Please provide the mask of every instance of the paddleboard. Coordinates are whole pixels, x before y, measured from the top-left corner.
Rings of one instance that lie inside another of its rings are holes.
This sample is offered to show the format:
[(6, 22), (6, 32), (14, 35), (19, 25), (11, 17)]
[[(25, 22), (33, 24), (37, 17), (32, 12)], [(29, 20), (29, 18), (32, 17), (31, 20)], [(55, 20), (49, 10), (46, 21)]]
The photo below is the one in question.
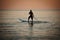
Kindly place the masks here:
[[(49, 23), (46, 21), (33, 21), (34, 24), (35, 23)], [(22, 19), (18, 19), (19, 22), (29, 22), (26, 20)], [(28, 21), (31, 22), (32, 22), (32, 21)]]

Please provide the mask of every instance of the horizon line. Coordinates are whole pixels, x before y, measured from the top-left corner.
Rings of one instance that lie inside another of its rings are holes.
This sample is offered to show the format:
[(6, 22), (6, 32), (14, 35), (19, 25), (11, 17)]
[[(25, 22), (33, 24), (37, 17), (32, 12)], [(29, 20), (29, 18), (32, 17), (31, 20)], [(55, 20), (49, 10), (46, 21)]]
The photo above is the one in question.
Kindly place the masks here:
[[(60, 11), (60, 9), (32, 9), (32, 11)], [(0, 11), (30, 11), (28, 9), (24, 10), (20, 10), (8, 9), (0, 9)]]

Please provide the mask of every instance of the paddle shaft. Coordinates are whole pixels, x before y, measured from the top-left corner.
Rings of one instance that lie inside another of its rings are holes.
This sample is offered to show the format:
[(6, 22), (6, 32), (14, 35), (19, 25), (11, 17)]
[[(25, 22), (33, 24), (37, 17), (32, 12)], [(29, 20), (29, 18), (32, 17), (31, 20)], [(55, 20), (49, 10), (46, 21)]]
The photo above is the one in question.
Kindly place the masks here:
[(38, 22), (38, 20), (35, 16), (34, 19), (36, 19)]

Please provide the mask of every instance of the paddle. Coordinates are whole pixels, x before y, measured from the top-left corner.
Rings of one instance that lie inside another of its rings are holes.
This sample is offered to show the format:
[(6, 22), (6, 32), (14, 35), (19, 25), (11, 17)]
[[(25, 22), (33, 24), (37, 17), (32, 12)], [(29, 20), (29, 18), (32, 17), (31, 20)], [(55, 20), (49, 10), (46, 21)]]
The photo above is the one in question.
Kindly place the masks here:
[(38, 20), (35, 16), (34, 19), (36, 19), (38, 22)]

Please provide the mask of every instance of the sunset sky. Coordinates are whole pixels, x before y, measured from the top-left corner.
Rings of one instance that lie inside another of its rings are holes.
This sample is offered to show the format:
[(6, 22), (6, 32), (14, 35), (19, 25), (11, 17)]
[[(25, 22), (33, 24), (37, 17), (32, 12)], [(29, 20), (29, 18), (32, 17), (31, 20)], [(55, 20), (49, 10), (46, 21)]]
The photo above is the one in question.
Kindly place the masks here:
[(24, 9), (22, 10), (31, 9), (59, 9), (60, 7), (59, 2), (60, 4), (60, 0), (1, 0), (1, 9), (8, 9), (17, 10), (21, 10)]

